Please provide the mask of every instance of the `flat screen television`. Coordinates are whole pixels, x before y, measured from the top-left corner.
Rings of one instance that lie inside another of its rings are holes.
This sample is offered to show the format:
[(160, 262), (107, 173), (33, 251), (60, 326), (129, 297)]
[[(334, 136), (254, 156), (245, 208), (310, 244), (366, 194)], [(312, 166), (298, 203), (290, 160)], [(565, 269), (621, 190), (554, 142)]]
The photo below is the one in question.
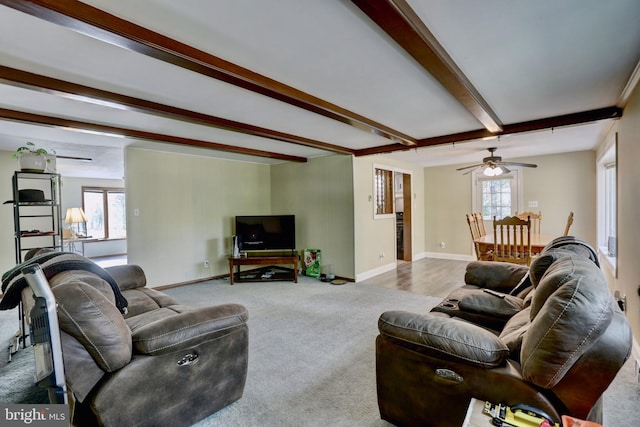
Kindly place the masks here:
[(235, 231), (238, 238), (239, 249), (243, 251), (264, 250), (293, 250), (296, 248), (295, 243), (295, 215), (255, 215), (253, 216), (236, 216), (235, 221)]

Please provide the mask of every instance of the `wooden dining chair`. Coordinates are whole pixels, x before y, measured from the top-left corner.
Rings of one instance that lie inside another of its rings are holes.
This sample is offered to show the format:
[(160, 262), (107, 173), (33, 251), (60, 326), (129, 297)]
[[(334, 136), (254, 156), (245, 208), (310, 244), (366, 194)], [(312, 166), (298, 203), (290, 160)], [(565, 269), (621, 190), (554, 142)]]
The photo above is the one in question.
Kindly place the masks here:
[(494, 215), (493, 223), (494, 241), (493, 260), (519, 264), (529, 265), (532, 257), (531, 248), (531, 219), (523, 220), (516, 217), (506, 217), (498, 221)]
[(486, 230), (484, 221), (483, 216), (481, 212), (477, 212), (473, 214), (475, 217), (476, 223), (481, 237), (486, 235)]
[(474, 214), (466, 214), (466, 219), (469, 226), (470, 231), (472, 239), (473, 240), (474, 240), (479, 237), (481, 237), (479, 229), (477, 224), (476, 219)]
[(476, 254), (478, 260), (482, 260), (486, 261), (492, 259), (492, 251), (483, 252), (479, 244), (474, 240), (478, 238), (482, 237), (480, 233), (480, 229), (476, 220), (476, 216), (472, 213), (470, 214), (466, 214), (467, 223), (468, 223), (474, 247)]
[(529, 211), (520, 213), (516, 212), (515, 217), (516, 217), (522, 220), (527, 220), (528, 217), (531, 221), (532, 231), (536, 234), (540, 235), (542, 216), (541, 211), (536, 213)]
[(573, 211), (571, 211), (568, 217), (564, 232), (564, 236), (568, 236), (570, 228), (573, 223), (574, 218), (574, 214)]

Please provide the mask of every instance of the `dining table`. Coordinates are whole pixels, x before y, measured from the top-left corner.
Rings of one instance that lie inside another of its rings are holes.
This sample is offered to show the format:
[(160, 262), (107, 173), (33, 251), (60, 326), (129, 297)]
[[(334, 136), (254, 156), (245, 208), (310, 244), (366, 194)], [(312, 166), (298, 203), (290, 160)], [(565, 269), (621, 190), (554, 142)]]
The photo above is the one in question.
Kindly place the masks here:
[[(558, 237), (558, 235), (552, 234), (531, 233), (530, 237), (531, 245), (531, 254), (537, 254), (541, 253), (545, 246), (556, 238)], [(494, 233), (488, 233), (485, 235), (472, 240), (477, 244), (480, 253), (486, 253), (486, 252), (494, 249)]]

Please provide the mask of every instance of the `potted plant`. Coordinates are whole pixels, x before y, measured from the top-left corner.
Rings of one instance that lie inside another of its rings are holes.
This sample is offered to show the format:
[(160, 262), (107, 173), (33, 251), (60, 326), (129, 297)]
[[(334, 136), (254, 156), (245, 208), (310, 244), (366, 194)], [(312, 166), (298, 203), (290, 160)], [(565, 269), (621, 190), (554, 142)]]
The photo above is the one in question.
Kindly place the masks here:
[(37, 147), (34, 143), (29, 141), (23, 146), (19, 147), (13, 155), (13, 158), (19, 159), (21, 171), (26, 172), (34, 172), (41, 173), (47, 171), (55, 172), (55, 152), (50, 153), (46, 149)]

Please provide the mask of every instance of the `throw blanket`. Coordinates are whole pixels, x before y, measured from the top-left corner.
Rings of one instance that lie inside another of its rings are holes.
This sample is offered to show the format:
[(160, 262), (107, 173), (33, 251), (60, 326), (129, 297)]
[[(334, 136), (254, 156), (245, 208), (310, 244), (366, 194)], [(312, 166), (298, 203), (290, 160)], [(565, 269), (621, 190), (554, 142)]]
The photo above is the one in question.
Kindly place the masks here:
[(22, 271), (24, 267), (34, 264), (40, 264), (42, 270), (45, 276), (48, 280), (60, 272), (70, 270), (81, 270), (88, 271), (97, 275), (107, 282), (112, 288), (115, 298), (116, 306), (122, 314), (126, 314), (128, 302), (122, 294), (116, 282), (108, 272), (90, 260), (86, 258), (73, 253), (61, 252), (48, 252), (36, 256), (20, 264), (3, 274), (2, 279), (2, 290), (4, 294), (0, 304), (0, 310), (7, 310), (12, 309), (19, 304), (22, 290), (28, 285)]

